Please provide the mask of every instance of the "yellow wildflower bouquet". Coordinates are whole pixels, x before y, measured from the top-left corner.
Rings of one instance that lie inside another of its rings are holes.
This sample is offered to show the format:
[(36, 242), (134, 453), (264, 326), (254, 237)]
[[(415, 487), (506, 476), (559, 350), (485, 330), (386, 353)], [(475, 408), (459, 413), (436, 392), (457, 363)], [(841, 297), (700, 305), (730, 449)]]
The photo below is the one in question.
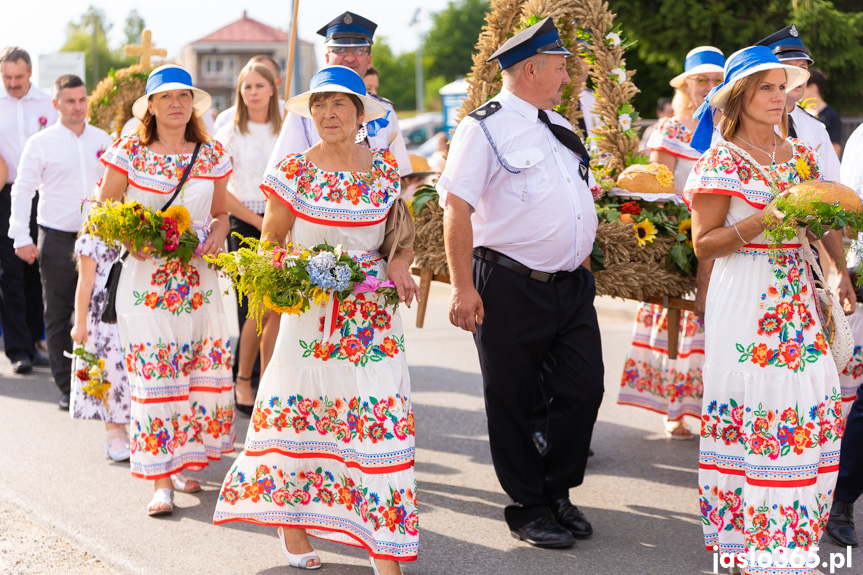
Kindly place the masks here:
[(135, 201), (123, 202), (109, 200), (104, 202), (95, 202), (90, 210), (86, 226), (90, 233), (109, 243), (126, 243), (135, 250), (144, 250), (159, 258), (176, 258), (187, 264), (199, 247), (199, 238), (191, 227), (191, 219), (188, 210), (180, 205), (172, 205), (164, 211), (155, 211)]
[(105, 377), (104, 369), (105, 365), (104, 360), (99, 358), (93, 353), (86, 351), (84, 347), (76, 347), (72, 354), (80, 358), (84, 365), (76, 371), (75, 377), (82, 382), (82, 388), (83, 392), (96, 398), (102, 401), (105, 408), (106, 412), (110, 412), (108, 401), (108, 394), (111, 384)]
[(313, 303), (317, 305), (328, 302), (332, 298), (341, 303), (353, 293), (376, 292), (385, 296), (386, 304), (395, 306), (399, 302), (396, 287), (391, 281), (380, 282), (373, 276), (367, 275), (360, 265), (338, 246), (332, 247), (325, 243), (307, 249), (290, 243), (284, 249), (268, 241), (264, 241), (234, 233), (245, 246), (233, 252), (204, 256), (206, 260), (231, 278), (239, 297), (245, 295), (249, 301), (249, 317), (254, 318), (260, 332), (263, 309), (270, 309), (281, 314), (300, 314), (308, 310)]

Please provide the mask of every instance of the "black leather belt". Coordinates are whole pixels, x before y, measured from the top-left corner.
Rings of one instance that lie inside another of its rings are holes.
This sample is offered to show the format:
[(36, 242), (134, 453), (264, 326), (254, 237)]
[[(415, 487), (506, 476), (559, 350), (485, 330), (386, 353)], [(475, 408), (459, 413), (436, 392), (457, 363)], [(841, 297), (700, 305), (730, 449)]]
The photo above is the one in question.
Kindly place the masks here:
[(77, 239), (78, 232), (68, 232), (54, 229), (39, 225), (38, 227), (48, 235), (52, 235), (62, 237), (69, 239)]
[(562, 271), (550, 273), (534, 270), (505, 255), (490, 249), (483, 247), (478, 247), (473, 250), (474, 257), (495, 263), (520, 274), (540, 282), (549, 283), (569, 277), (575, 274), (577, 270), (571, 271)]

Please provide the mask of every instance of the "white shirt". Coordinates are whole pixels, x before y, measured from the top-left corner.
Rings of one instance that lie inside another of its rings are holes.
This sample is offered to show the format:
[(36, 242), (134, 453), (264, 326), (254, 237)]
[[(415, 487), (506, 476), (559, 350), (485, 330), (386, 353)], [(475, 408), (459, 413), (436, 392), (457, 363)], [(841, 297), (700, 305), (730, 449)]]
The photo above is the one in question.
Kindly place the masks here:
[[(214, 122), (214, 133), (219, 133), (222, 128), (227, 125), (232, 124), (236, 115), (237, 106), (234, 105), (219, 113)], [(279, 108), (282, 118), (284, 118), (284, 112), (285, 102), (283, 99), (279, 98), (278, 102)]]
[[(284, 123), (276, 146), (268, 162), (268, 166), (275, 166), (289, 154), (302, 153), (321, 140), (313, 120), (288, 112), (287, 117)], [(412, 172), (410, 161), (393, 106), (387, 101), (377, 98), (375, 100), (390, 112), (388, 118), (389, 124), (379, 130), (375, 136), (369, 136), (368, 140), (371, 148), (389, 149), (397, 162), (400, 176), (405, 177)]]
[(17, 177), (11, 191), (11, 212), (8, 234), (16, 249), (33, 243), (29, 227), (32, 200), (38, 188), (40, 195), (37, 207), (37, 223), (45, 227), (67, 232), (79, 232), (86, 217), (86, 211), (82, 212), (81, 200), (93, 194), (97, 183), (106, 171), (99, 158), (114, 142), (106, 132), (87, 123), (80, 137), (59, 121), (27, 140), (18, 167)]
[[(863, 125), (856, 128), (844, 146), (843, 161), (841, 165), (840, 178), (841, 183), (853, 189), (863, 199)], [(846, 256), (848, 267), (853, 269), (857, 264), (857, 253), (863, 250), (863, 233), (858, 235), (854, 246), (846, 252)]]
[(0, 96), (0, 153), (8, 167), (8, 174), (6, 183), (14, 183), (17, 173), (17, 167), (27, 139), (41, 130), (46, 129), (57, 121), (58, 115), (52, 104), (51, 97), (31, 84), (29, 91), (26, 95), (19, 99), (9, 96), (4, 90)]
[(257, 214), (263, 214), (266, 206), (266, 198), (259, 186), (263, 180), (268, 166), (268, 159), (278, 139), (278, 134), (274, 134), (272, 124), (248, 122), (249, 134), (242, 134), (232, 123), (224, 126), (217, 132), (215, 139), (223, 145), (226, 154), (231, 157), (233, 170), (227, 184), (227, 190), (232, 194), (245, 206)]
[(825, 126), (822, 122), (809, 114), (799, 106), (795, 106), (793, 111), (788, 115), (793, 119), (797, 138), (813, 150), (821, 172), (823, 179), (836, 182), (840, 180), (840, 163)]
[[(538, 118), (538, 109), (504, 89), (493, 100), (502, 103), (502, 108), (484, 120), (499, 154), (516, 174), (503, 167), (478, 121), (468, 116), (460, 122), (453, 138), (446, 166), (437, 185), (441, 205), (445, 207), (449, 193), (457, 196), (473, 206), (472, 222), (474, 247), (483, 246), (504, 254), (530, 268), (549, 273), (575, 270), (591, 253), (597, 227), (597, 218), (590, 188), (596, 185), (591, 174), (587, 184), (579, 177), (579, 157), (564, 146)], [(554, 112), (546, 112), (553, 123), (573, 129), (562, 116)]]
[(580, 108), (583, 114), (583, 116), (587, 133), (584, 137), (594, 137), (593, 130), (597, 124), (597, 118), (593, 110), (596, 102), (596, 97), (592, 92), (585, 88), (581, 92), (579, 100)]

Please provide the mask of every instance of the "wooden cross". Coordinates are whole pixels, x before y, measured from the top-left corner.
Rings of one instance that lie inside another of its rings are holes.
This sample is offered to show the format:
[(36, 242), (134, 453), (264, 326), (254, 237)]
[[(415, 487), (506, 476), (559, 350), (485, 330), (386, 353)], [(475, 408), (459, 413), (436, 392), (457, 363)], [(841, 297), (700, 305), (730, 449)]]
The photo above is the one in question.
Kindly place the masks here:
[(167, 57), (167, 53), (166, 49), (154, 48), (151, 41), (152, 35), (150, 30), (143, 30), (142, 35), (142, 45), (126, 45), (124, 48), (124, 54), (132, 56), (140, 56), (139, 63), (144, 70), (148, 70), (152, 67), (151, 60), (151, 56)]

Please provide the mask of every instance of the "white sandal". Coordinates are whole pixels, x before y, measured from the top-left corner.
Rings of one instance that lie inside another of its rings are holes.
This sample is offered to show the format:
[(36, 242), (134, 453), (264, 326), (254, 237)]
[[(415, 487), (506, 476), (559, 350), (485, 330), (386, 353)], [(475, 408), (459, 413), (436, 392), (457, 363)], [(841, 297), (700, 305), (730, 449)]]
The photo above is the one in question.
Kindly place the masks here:
[[(130, 460), (130, 446), (127, 435), (126, 437), (116, 437), (111, 440), (106, 442), (104, 446), (106, 456), (114, 462), (120, 462)], [(112, 451), (112, 447), (116, 445), (120, 441), (121, 447)]]
[[(172, 513), (174, 508), (173, 499), (173, 491), (166, 488), (154, 490), (153, 497), (148, 505), (148, 515), (153, 516), (163, 515)], [(154, 508), (154, 505), (163, 504), (168, 505), (167, 509), (159, 507)]]
[[(202, 490), (200, 482), (192, 478), (189, 478), (178, 472), (170, 476), (174, 489), (177, 491), (185, 493), (195, 493)], [(188, 485), (192, 482), (197, 483), (197, 488), (188, 488)]]
[[(283, 528), (279, 527), (277, 531), (281, 545), (287, 561), (290, 566), (300, 569), (309, 570), (315, 570), (320, 568), (322, 564), (315, 550), (308, 553), (297, 555), (290, 553), (287, 549), (284, 537)], [(309, 562), (317, 559), (319, 565), (309, 566)]]

